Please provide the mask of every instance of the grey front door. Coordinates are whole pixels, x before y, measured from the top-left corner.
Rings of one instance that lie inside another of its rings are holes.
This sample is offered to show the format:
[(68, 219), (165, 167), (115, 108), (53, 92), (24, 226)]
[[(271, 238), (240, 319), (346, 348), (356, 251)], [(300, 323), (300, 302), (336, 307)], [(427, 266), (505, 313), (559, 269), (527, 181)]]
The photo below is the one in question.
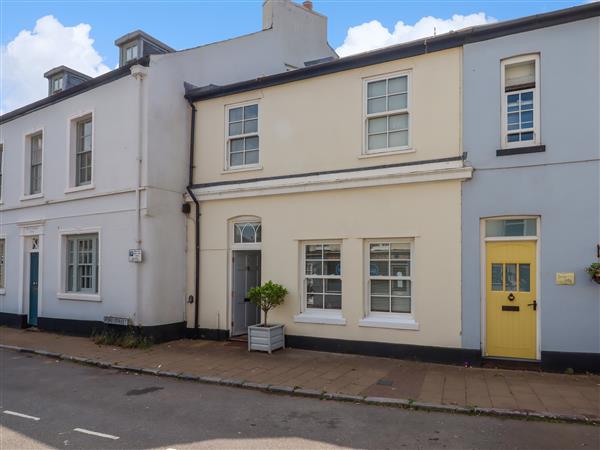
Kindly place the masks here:
[(260, 284), (261, 251), (247, 251), (233, 251), (232, 290), (232, 336), (247, 334), (248, 326), (257, 324), (260, 320), (260, 311), (247, 300), (247, 292), (252, 288)]

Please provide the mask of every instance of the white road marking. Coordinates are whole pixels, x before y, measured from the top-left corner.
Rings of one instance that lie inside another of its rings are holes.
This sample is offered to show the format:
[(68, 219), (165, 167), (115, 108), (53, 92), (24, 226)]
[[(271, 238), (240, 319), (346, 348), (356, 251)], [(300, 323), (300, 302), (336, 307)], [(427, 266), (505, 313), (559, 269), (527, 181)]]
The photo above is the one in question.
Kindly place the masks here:
[(15, 416), (32, 420), (37, 421), (41, 420), (40, 419), (40, 418), (24, 414), (8, 410), (4, 410), (3, 413)]
[(107, 434), (97, 432), (85, 429), (80, 428), (76, 428), (73, 430), (82, 433), (96, 436), (110, 439), (115, 440), (120, 439), (118, 438), (120, 437)]

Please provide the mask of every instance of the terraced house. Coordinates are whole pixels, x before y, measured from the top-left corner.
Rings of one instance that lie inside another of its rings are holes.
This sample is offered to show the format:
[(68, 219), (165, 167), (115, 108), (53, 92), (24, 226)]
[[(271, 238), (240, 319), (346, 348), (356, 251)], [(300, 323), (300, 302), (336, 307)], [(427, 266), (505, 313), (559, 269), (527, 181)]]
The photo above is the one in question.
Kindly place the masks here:
[[(188, 254), (188, 293), (200, 299), (195, 308), (188, 307), (187, 324), (201, 336), (217, 338), (240, 335), (260, 320), (260, 313), (245, 299), (248, 289), (262, 281), (274, 280), (290, 290), (285, 304), (269, 315), (273, 322), (285, 324), (288, 344), (296, 347), (444, 361), (478, 362), (482, 357), (515, 359), (553, 367), (598, 368), (599, 291), (583, 269), (597, 258), (599, 192), (599, 4), (592, 4), (455, 32), (246, 82), (187, 90), (197, 118), (193, 132), (193, 174), (189, 200), (201, 213), (196, 227), (189, 227), (188, 238), (197, 248)], [(572, 277), (575, 272), (575, 286), (564, 286)]]
[(0, 152), (2, 164), (0, 218), (0, 323), (87, 334), (105, 322), (137, 326), (159, 339), (183, 336), (185, 329), (186, 216), (181, 210), (187, 179), (189, 110), (183, 95), (183, 80), (198, 84), (223, 84), (304, 66), (312, 61), (337, 57), (327, 42), (327, 18), (292, 1), (264, 1), (262, 29), (255, 33), (178, 52), (140, 30), (116, 39), (121, 67), (94, 79), (63, 66), (48, 71), (49, 97), (0, 116)]
[[(425, 42), (421, 41), (229, 86), (189, 90), (187, 96), (196, 109), (193, 192), (201, 207), (199, 253), (199, 321), (191, 307), (188, 311), (188, 326), (198, 326), (201, 335), (223, 336), (245, 334), (248, 325), (259, 321), (256, 309), (245, 300), (247, 289), (260, 280), (273, 280), (289, 288), (288, 301), (272, 313), (272, 321), (285, 324), (288, 344), (301, 347), (361, 351), (371, 354), (420, 355), (436, 347), (449, 356), (461, 355), (461, 287), (460, 236), (461, 184), (472, 176), (472, 169), (464, 165), (461, 138), (461, 47), (453, 45), (428, 53)], [(194, 268), (194, 253), (188, 253), (188, 266)], [(193, 293), (194, 277), (190, 277), (188, 291)]]
[(464, 185), (462, 209), (463, 269), (463, 346), (479, 350), (487, 357), (526, 359), (549, 368), (573, 368), (600, 370), (600, 286), (592, 281), (584, 269), (600, 257), (600, 42), (600, 9), (598, 3), (511, 22), (518, 32), (488, 40), (464, 44), (464, 148), (475, 171), (473, 179)]

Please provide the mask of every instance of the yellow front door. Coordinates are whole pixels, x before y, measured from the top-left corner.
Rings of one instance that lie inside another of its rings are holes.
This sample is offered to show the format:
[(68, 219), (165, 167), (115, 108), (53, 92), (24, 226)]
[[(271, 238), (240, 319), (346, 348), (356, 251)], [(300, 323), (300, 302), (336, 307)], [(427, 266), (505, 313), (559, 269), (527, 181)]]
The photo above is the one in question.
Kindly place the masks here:
[(537, 313), (536, 278), (536, 241), (496, 241), (486, 243), (486, 347), (485, 356), (530, 359), (536, 359), (536, 317)]

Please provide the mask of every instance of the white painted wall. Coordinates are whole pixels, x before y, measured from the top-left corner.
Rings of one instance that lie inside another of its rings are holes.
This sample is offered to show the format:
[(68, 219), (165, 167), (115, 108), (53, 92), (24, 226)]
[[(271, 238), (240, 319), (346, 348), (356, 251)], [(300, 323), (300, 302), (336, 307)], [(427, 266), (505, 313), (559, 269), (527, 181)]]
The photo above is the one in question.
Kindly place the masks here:
[[(43, 234), (40, 258), (40, 272), (41, 276), (39, 312), (41, 317), (99, 320), (105, 315), (134, 317), (135, 311), (128, 299), (135, 297), (134, 266), (127, 261), (127, 249), (135, 247), (135, 179), (137, 138), (135, 129), (128, 124), (136, 114), (137, 97), (136, 80), (128, 76), (0, 125), (0, 139), (4, 148), (4, 163), (2, 204), (0, 208), (0, 233), (6, 240), (6, 290), (0, 297), (0, 308), (2, 312), (27, 314), (28, 307), (26, 280), (26, 274), (22, 274), (21, 266), (27, 263), (23, 254), (21, 232), (23, 223), (41, 221)], [(59, 264), (65, 263), (59, 252), (59, 231), (69, 229), (79, 229), (83, 227), (99, 228), (101, 257), (100, 280), (101, 303), (57, 299), (60, 288)], [(71, 119), (92, 111), (94, 128), (93, 147), (94, 176), (92, 189), (67, 193), (69, 175), (68, 164)], [(43, 129), (43, 197), (23, 201), (25, 172), (24, 161), (26, 134)]]
[[(284, 71), (291, 65), (299, 68), (307, 61), (336, 55), (326, 42), (327, 26), (326, 18), (290, 2), (266, 0), (264, 7), (265, 18), (271, 17), (271, 27), (259, 32), (229, 40), (169, 54), (152, 56), (140, 92), (139, 82), (131, 75), (0, 125), (0, 142), (4, 144), (3, 203), (0, 207), (0, 237), (6, 237), (6, 290), (0, 297), (0, 312), (27, 313), (27, 293), (19, 289), (21, 244), (19, 223), (43, 220), (44, 246), (40, 259), (42, 279), (40, 317), (99, 320), (108, 315), (132, 318), (139, 325), (155, 325), (185, 321), (186, 272), (186, 217), (181, 211), (188, 172), (190, 108), (184, 98), (184, 81), (197, 85), (226, 84)], [(100, 303), (57, 299), (59, 276), (59, 231), (64, 228), (97, 227), (101, 230)], [(67, 183), (68, 119), (89, 110), (94, 112), (94, 189), (71, 193), (64, 193)], [(44, 128), (44, 163), (43, 198), (21, 201), (24, 169), (23, 157), (25, 134)], [(138, 265), (128, 262), (127, 249), (136, 247), (137, 214), (136, 210), (137, 158), (140, 135), (142, 156), (141, 188), (141, 246), (144, 252), (144, 262)]]

